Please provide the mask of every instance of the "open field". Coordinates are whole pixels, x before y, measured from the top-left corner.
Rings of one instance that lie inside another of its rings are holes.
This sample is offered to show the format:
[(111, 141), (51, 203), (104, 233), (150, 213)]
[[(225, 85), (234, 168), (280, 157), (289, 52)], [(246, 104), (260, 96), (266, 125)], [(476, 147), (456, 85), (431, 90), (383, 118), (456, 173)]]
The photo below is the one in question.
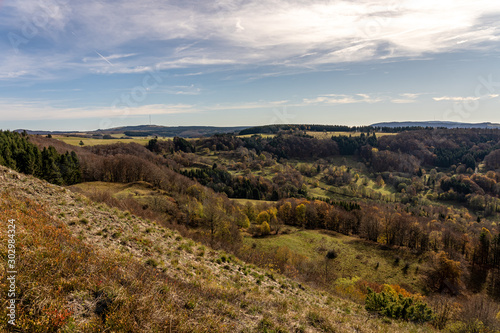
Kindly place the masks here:
[[(97, 139), (77, 137), (71, 137), (59, 135), (53, 135), (53, 138), (75, 146), (79, 146), (81, 140), (84, 144), (84, 146), (91, 146), (98, 145), (113, 144), (118, 142), (129, 143), (133, 142), (138, 143), (145, 146), (152, 137), (134, 137), (130, 139), (122, 139), (115, 136), (119, 135), (112, 135), (116, 138), (110, 139)], [(160, 137), (159, 140), (163, 140)]]
[(274, 137), (277, 135), (275, 134), (265, 134), (259, 133), (257, 134), (252, 134), (238, 135), (238, 137), (242, 138), (246, 138), (251, 137), (255, 135), (262, 136), (260, 137), (267, 138)]

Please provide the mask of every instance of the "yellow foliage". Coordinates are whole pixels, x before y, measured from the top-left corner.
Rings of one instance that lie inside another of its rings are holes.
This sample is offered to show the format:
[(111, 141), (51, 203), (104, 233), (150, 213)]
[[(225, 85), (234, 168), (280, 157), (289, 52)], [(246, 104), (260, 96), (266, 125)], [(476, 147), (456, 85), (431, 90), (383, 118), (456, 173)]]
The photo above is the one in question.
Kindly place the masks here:
[(271, 218), (271, 217), (267, 211), (263, 211), (259, 213), (256, 220), (258, 223), (269, 222)]
[(270, 227), (269, 225), (265, 220), (261, 225), (260, 227), (262, 235), (266, 235), (270, 234)]

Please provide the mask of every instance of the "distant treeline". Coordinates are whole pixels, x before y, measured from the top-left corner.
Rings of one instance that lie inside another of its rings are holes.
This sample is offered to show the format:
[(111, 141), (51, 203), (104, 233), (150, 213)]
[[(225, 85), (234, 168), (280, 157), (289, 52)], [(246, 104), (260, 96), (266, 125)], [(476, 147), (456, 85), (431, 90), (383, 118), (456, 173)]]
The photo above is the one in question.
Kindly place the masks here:
[(55, 184), (62, 185), (68, 185), (77, 183), (81, 181), (81, 171), (79, 161), (75, 152), (60, 154), (51, 146), (42, 150), (29, 141), (26, 133), (21, 133), (6, 131), (0, 131), (0, 164), (17, 171), (43, 179)]
[(398, 133), (403, 131), (420, 130), (424, 129), (431, 130), (435, 128), (431, 127), (412, 126), (390, 127), (383, 127), (361, 126), (331, 125), (322, 125), (290, 124), (278, 124), (276, 125), (269, 125), (252, 127), (239, 132), (240, 135), (263, 134), (276, 134), (282, 131), (302, 131), (325, 132), (362, 132), (366, 133), (375, 132)]

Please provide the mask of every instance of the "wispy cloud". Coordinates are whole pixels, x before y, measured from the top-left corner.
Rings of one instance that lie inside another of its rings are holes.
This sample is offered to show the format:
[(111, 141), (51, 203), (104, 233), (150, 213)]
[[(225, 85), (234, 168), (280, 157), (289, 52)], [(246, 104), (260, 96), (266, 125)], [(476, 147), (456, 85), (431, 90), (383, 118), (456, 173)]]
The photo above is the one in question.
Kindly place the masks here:
[(339, 104), (345, 104), (366, 103), (370, 104), (377, 103), (389, 103), (402, 104), (415, 103), (419, 102), (419, 97), (425, 93), (402, 93), (393, 95), (386, 93), (358, 93), (350, 95), (342, 94), (329, 94), (321, 95), (315, 98), (307, 99), (303, 99), (303, 105), (322, 104), (328, 104), (332, 105)]
[(386, 99), (378, 96), (374, 96), (369, 94), (360, 93), (355, 95), (333, 94), (328, 94), (324, 95), (311, 99), (303, 99), (304, 104), (308, 105), (315, 104), (332, 104), (330, 105), (339, 104), (367, 103), (377, 103), (382, 102)]
[(404, 104), (415, 103), (418, 101), (418, 97), (423, 94), (419, 93), (403, 93), (398, 95), (398, 97), (391, 99), (392, 104), (393, 103), (400, 104)]
[(188, 86), (175, 86), (159, 89), (152, 92), (154, 93), (178, 95), (200, 95), (202, 90), (202, 89), (198, 87), (193, 84), (192, 84)]
[(67, 107), (62, 105), (61, 101), (54, 101), (38, 99), (31, 100), (4, 99), (0, 101), (0, 118), (3, 121), (10, 121), (59, 119), (112, 118), (125, 118), (134, 116), (149, 115), (190, 114), (204, 112), (231, 110), (245, 110), (266, 109), (270, 110), (288, 104), (288, 100), (247, 102), (237, 103), (218, 103), (207, 105), (184, 104), (180, 103), (174, 104), (149, 104), (133, 107), (115, 107), (111, 106), (89, 107)]
[(56, 107), (50, 102), (40, 100), (36, 101), (14, 101), (0, 101), (0, 118), (4, 121), (34, 120), (61, 119), (109, 118), (113, 118), (118, 117), (125, 118), (129, 116), (170, 114), (193, 113), (202, 112), (197, 106), (186, 104), (154, 104), (125, 108), (102, 107), (84, 108), (86, 107), (78, 108)]

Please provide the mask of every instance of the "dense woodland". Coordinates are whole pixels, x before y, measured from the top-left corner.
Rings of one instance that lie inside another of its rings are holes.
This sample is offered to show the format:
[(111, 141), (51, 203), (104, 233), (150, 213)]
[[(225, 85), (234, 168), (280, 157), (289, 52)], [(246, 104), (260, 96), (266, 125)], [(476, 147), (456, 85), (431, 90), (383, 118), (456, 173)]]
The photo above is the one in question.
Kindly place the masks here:
[[(466, 293), (484, 293), (500, 302), (500, 229), (498, 225), (500, 208), (500, 131), (481, 129), (417, 129), (379, 137), (374, 133), (317, 138), (304, 131), (313, 131), (313, 127), (289, 129), (277, 126), (264, 129), (266, 133), (277, 133), (272, 136), (254, 136), (219, 135), (193, 140), (178, 138), (167, 140), (152, 139), (145, 147), (135, 143), (85, 147), (72, 147), (54, 139), (7, 132), (0, 133), (0, 163), (25, 173), (34, 175), (57, 184), (70, 184), (95, 181), (129, 183), (141, 181), (149, 183), (163, 194), (147, 204), (136, 204), (124, 202), (113, 204), (124, 205), (136, 215), (151, 211), (169, 223), (192, 230), (194, 237), (202, 237), (214, 247), (218, 246), (251, 259), (240, 252), (242, 231), (258, 237), (278, 235), (288, 226), (305, 229), (318, 229), (356, 236), (392, 249), (406, 249), (417, 254), (432, 254), (435, 258), (426, 272), (425, 290), (428, 294), (445, 293), (456, 296)], [(260, 200), (262, 204), (241, 204), (229, 198)], [(285, 271), (285, 263), (272, 255), (268, 258)], [(301, 265), (298, 270), (304, 276), (313, 276)]]

